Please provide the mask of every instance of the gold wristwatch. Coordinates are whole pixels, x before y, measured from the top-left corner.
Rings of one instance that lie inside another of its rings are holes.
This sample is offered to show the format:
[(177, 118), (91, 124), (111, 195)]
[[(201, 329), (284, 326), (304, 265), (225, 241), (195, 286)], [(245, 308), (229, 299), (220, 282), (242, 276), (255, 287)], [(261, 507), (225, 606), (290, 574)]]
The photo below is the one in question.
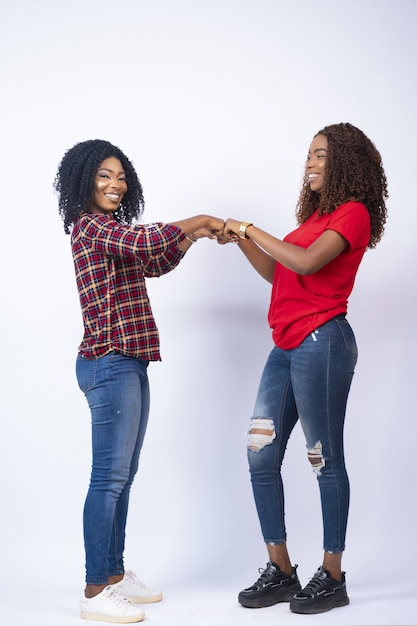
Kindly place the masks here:
[(238, 234), (241, 239), (248, 239), (248, 237), (246, 235), (246, 229), (250, 226), (254, 224), (246, 222), (241, 222), (240, 226), (239, 227)]

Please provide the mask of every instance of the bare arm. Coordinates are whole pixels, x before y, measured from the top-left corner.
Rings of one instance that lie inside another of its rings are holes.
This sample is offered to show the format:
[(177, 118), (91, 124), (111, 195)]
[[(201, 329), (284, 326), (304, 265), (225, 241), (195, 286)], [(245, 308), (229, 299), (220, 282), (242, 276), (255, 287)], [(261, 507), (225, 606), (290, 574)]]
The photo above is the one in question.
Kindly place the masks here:
[(263, 278), (268, 282), (272, 284), (273, 282), (274, 273), (276, 262), (274, 258), (255, 243), (249, 239), (245, 240), (241, 239), (238, 243), (239, 247), (254, 268), (260, 275)]
[[(299, 274), (308, 275), (316, 272), (336, 257), (347, 247), (348, 243), (337, 231), (327, 230), (310, 246), (306, 249), (290, 243), (282, 241), (255, 226), (251, 225), (247, 228), (246, 233), (250, 240), (262, 249), (273, 261), (278, 262), (289, 269)], [(267, 260), (257, 255), (249, 246), (249, 241), (241, 239), (240, 247), (259, 274), (270, 282), (271, 271)], [(227, 220), (225, 228), (225, 234), (233, 233), (238, 235), (240, 222), (233, 220)]]
[[(224, 222), (222, 219), (206, 215), (198, 215), (171, 223), (181, 229), (187, 236), (191, 236), (191, 238), (203, 238), (201, 237), (215, 238), (223, 233)], [(185, 252), (192, 245), (192, 241), (185, 239), (177, 245), (179, 249)]]

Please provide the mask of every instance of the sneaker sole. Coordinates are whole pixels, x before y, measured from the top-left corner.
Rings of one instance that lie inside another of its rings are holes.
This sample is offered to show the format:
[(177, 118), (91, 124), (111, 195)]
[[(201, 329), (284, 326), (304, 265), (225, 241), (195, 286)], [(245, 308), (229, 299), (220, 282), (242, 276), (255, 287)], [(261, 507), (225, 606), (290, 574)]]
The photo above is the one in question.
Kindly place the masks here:
[(304, 614), (316, 614), (323, 613), (329, 611), (334, 608), (337, 608), (348, 605), (350, 601), (346, 595), (345, 597), (341, 598), (336, 602), (330, 602), (326, 605), (325, 603), (321, 604), (322, 605), (300, 606), (293, 602), (290, 605), (290, 610), (295, 613)]
[(93, 613), (85, 612), (81, 612), (81, 618), (86, 620), (107, 622), (110, 623), (123, 623), (123, 624), (140, 622), (144, 620), (145, 614), (137, 616), (113, 616)]
[(157, 602), (161, 601), (163, 598), (163, 592), (158, 595), (147, 597), (131, 596), (124, 593), (122, 594), (134, 604), (145, 604)]
[(265, 608), (283, 602), (290, 602), (293, 598), (295, 594), (301, 590), (301, 585), (299, 584), (288, 588), (284, 590), (282, 589), (278, 590), (275, 595), (266, 595), (262, 597), (252, 599), (238, 596), (238, 600), (241, 605), (246, 608)]

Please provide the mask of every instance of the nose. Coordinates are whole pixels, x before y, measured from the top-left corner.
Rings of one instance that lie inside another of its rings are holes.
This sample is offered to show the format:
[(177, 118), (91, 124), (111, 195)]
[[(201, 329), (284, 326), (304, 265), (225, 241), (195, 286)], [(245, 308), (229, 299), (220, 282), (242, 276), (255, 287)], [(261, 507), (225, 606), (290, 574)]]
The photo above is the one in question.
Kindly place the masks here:
[(317, 157), (314, 155), (309, 155), (306, 162), (306, 169), (307, 171), (314, 168), (316, 166), (317, 162)]
[(110, 186), (112, 189), (119, 190), (121, 189), (121, 181), (116, 177), (112, 177), (110, 181)]

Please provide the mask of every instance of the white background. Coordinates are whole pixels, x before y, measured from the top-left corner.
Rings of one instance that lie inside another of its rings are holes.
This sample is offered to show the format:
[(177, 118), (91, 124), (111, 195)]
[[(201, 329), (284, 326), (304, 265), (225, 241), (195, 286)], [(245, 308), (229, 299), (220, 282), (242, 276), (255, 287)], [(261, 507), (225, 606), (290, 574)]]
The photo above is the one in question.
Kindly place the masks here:
[[(381, 245), (365, 255), (350, 303), (349, 318), (358, 339), (360, 356), (351, 394), (346, 427), (346, 450), (353, 494), (345, 560), (351, 606), (318, 617), (293, 616), (286, 604), (258, 611), (244, 610), (236, 602), (237, 591), (253, 583), (267, 559), (253, 503), (247, 467), (245, 437), (261, 371), (272, 344), (266, 320), (270, 290), (234, 246), (222, 247), (208, 240), (197, 242), (174, 273), (147, 283), (161, 337), (163, 362), (150, 365), (152, 397), (151, 418), (129, 514), (126, 566), (165, 592), (165, 601), (147, 609), (147, 620), (156, 625), (327, 624), (417, 624), (415, 346), (416, 268), (416, 28), (417, 4), (414, 0), (291, 1), (271, 0), (36, 0), (3, 1), (0, 10), (1, 100), (2, 292), (1, 497), (1, 623), (63, 626), (79, 623), (78, 600), (84, 577), (81, 513), (90, 471), (89, 411), (75, 381), (74, 359), (83, 332), (68, 237), (63, 233), (52, 185), (58, 163), (67, 149), (82, 139), (104, 138), (120, 146), (135, 163), (147, 199), (144, 222), (177, 220), (200, 212), (251, 221), (281, 237), (295, 226), (294, 212), (308, 146), (314, 134), (325, 125), (346, 120), (358, 126), (375, 142), (383, 157), (390, 190), (389, 219)], [(321, 562), (321, 523), (318, 488), (307, 459), (299, 427), (291, 439), (284, 467), (290, 552), (304, 585)]]

